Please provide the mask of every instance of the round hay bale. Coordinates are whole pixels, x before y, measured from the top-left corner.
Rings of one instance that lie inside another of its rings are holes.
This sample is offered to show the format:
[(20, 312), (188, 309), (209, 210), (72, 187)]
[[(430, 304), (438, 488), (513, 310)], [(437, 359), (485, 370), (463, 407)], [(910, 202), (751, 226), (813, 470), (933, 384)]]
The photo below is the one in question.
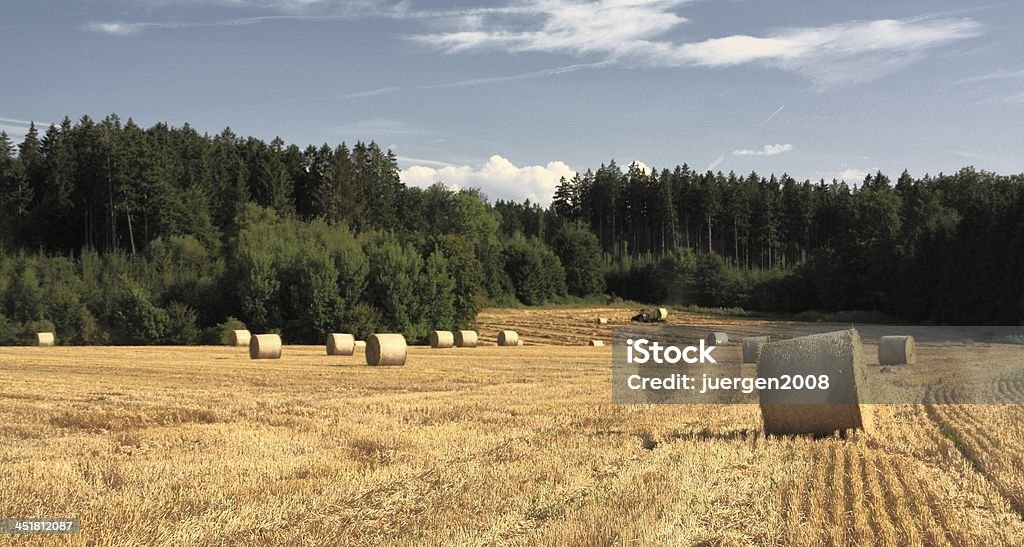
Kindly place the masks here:
[(724, 332), (713, 332), (708, 334), (706, 338), (706, 343), (709, 345), (718, 346), (727, 344), (729, 340), (728, 334)]
[(353, 334), (335, 333), (327, 334), (326, 347), (327, 355), (349, 356), (353, 355), (355, 348), (355, 340)]
[(55, 334), (51, 332), (40, 332), (36, 334), (36, 338), (37, 346), (42, 347), (48, 347), (55, 346)]
[(236, 347), (245, 347), (249, 345), (251, 340), (251, 332), (248, 330), (232, 330), (229, 336), (229, 345)]
[(600, 340), (592, 340), (589, 342), (589, 346), (596, 347), (602, 347), (605, 345), (604, 341)]
[(608, 318), (600, 317), (597, 321), (598, 324), (603, 325), (608, 324)]
[(913, 364), (916, 362), (916, 355), (915, 340), (913, 336), (881, 336), (878, 347), (878, 360), (880, 365)]
[(522, 339), (518, 339), (520, 340), (517, 340), (517, 346), (524, 346), (525, 344), (523, 340)]
[(757, 336), (755, 337), (744, 337), (742, 343), (742, 347), (743, 363), (756, 363), (761, 345), (770, 342), (770, 336)]
[(397, 366), (404, 365), (407, 357), (407, 346), (405, 338), (402, 334), (373, 334), (367, 339), (366, 352), (366, 361), (368, 365), (375, 366)]
[(497, 344), (500, 346), (517, 346), (519, 342), (519, 338), (517, 332), (509, 330), (504, 330), (498, 332), (497, 339)]
[(663, 321), (667, 320), (669, 313), (667, 308), (656, 308), (656, 317), (658, 321)]
[(279, 334), (259, 334), (251, 337), (249, 347), (250, 359), (280, 359), (282, 352), (282, 342)]
[(478, 343), (478, 334), (476, 331), (468, 330), (459, 330), (454, 333), (454, 342), (456, 347), (477, 347)]
[(364, 349), (365, 351), (366, 345), (366, 341), (360, 340), (356, 340), (354, 343), (354, 347), (360, 349)]
[(431, 332), (430, 337), (430, 344), (432, 348), (452, 348), (455, 344), (455, 335), (450, 331), (438, 331), (436, 330)]
[(826, 435), (851, 429), (873, 430), (873, 418), (870, 405), (860, 404), (864, 397), (865, 382), (860, 337), (854, 329), (820, 334), (761, 344), (758, 359), (758, 376), (767, 379), (780, 378), (784, 375), (797, 376), (813, 376), (828, 375), (830, 388), (826, 390), (767, 389), (759, 391), (759, 404), (764, 424), (764, 432), (770, 434), (805, 434)]

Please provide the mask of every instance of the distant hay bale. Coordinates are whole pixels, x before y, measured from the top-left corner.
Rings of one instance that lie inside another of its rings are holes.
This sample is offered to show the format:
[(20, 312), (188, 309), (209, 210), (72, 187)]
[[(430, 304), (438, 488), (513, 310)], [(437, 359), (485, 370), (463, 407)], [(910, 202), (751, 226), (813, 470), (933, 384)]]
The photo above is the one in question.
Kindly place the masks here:
[(55, 337), (54, 333), (50, 332), (40, 332), (36, 334), (36, 338), (37, 346), (42, 347), (48, 347), (55, 346)]
[(597, 323), (601, 325), (608, 324), (608, 318), (600, 317), (599, 319), (598, 317)]
[(756, 363), (761, 345), (770, 342), (770, 336), (757, 336), (755, 337), (747, 337), (743, 338), (742, 345), (743, 363)]
[(436, 330), (431, 332), (430, 337), (430, 344), (432, 348), (452, 348), (455, 343), (455, 335), (450, 331), (440, 331)]
[(706, 338), (706, 343), (709, 345), (718, 346), (727, 344), (729, 340), (728, 334), (724, 332), (713, 332), (708, 334)]
[(590, 339), (589, 346), (598, 347), (602, 347), (605, 345), (604, 341), (600, 340), (591, 340)]
[(357, 348), (361, 349), (365, 349), (366, 345), (366, 341), (360, 340), (356, 340), (354, 343), (354, 347)]
[(518, 339), (516, 345), (519, 346), (524, 346), (525, 344), (525, 343), (522, 339)]
[(826, 435), (851, 429), (873, 430), (873, 421), (870, 405), (863, 405), (865, 383), (860, 337), (854, 329), (761, 344), (758, 359), (758, 376), (762, 378), (780, 378), (784, 375), (809, 377), (829, 376), (830, 388), (826, 390), (792, 390), (772, 389), (759, 391), (759, 399), (765, 434), (811, 434)]
[(249, 350), (251, 359), (280, 359), (282, 352), (282, 342), (280, 336), (276, 334), (259, 334), (251, 337), (249, 346)]
[(498, 332), (497, 339), (497, 344), (500, 346), (515, 346), (519, 345), (519, 339), (518, 335), (516, 331), (507, 330), (503, 330)]
[(249, 345), (251, 340), (251, 332), (248, 330), (241, 329), (239, 330), (232, 330), (229, 336), (229, 345), (237, 347), (244, 347)]
[(331, 333), (327, 335), (326, 344), (326, 349), (327, 355), (336, 356), (351, 356), (354, 352), (356, 343), (353, 334), (337, 333)]
[(402, 334), (373, 334), (367, 339), (366, 350), (366, 361), (368, 365), (375, 366), (399, 366), (405, 364), (407, 356), (407, 346), (405, 338)]
[(913, 336), (884, 336), (880, 338), (878, 349), (878, 360), (880, 365), (913, 364), (916, 362), (916, 355), (915, 340)]
[(663, 321), (667, 320), (669, 313), (667, 308), (656, 308), (656, 317), (658, 321)]
[(476, 331), (468, 330), (459, 330), (454, 333), (454, 342), (456, 347), (465, 347), (472, 348), (478, 346), (478, 334)]

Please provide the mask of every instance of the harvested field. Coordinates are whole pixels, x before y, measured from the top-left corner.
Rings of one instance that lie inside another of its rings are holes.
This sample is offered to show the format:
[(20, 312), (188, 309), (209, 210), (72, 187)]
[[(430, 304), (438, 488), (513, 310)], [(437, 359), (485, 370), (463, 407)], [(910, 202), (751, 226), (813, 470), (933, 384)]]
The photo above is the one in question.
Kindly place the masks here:
[[(366, 367), (363, 355), (327, 357), (322, 346), (288, 347), (280, 360), (251, 361), (244, 348), (0, 348), (0, 456), (7, 479), (0, 486), (0, 516), (71, 516), (81, 518), (83, 531), (71, 543), (173, 545), (246, 544), (327, 544), (706, 545), (937, 544), (998, 545), (1024, 543), (1024, 408), (1020, 405), (878, 405), (875, 410), (876, 432), (842, 438), (764, 437), (758, 405), (611, 405), (608, 347), (582, 347), (592, 339), (610, 339), (610, 327), (628, 320), (629, 309), (602, 309), (592, 314), (577, 310), (486, 310), (478, 327), (488, 347), (448, 349), (410, 347), (405, 367)], [(1007, 401), (1024, 402), (1024, 378), (1009, 378), (990, 387)], [(530, 342), (523, 348), (496, 348), (493, 337), (500, 329), (513, 329)], [(922, 344), (916, 366), (928, 371), (941, 362), (939, 350)], [(706, 325), (753, 325), (740, 319), (704, 317)], [(955, 391), (935, 391), (936, 402), (956, 402)], [(686, 314), (672, 313), (671, 321), (687, 322)], [(610, 325), (597, 325), (597, 316), (610, 317)]]
[[(480, 333), (481, 342), (492, 345), (496, 343), (496, 333), (502, 330), (514, 330), (530, 345), (586, 345), (592, 339), (611, 340), (612, 328), (628, 325), (637, 326), (630, 318), (637, 313), (637, 309), (624, 307), (596, 307), (592, 308), (549, 309), (483, 309), (477, 318), (477, 329)], [(769, 324), (768, 321), (735, 317), (715, 316), (672, 311), (664, 325), (711, 326), (728, 326), (739, 327), (738, 331), (755, 335), (759, 334), (758, 325)], [(599, 324), (599, 318), (607, 318), (607, 324)]]

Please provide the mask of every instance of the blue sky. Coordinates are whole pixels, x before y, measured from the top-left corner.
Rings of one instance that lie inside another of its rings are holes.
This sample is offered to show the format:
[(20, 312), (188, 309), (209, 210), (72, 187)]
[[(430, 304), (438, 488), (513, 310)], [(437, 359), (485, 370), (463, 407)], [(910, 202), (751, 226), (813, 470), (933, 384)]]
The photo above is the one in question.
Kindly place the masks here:
[(301, 144), (372, 140), (397, 152), (407, 184), (424, 185), (440, 179), (453, 186), (479, 186), (491, 197), (547, 201), (558, 178), (614, 159), (624, 165), (634, 161), (660, 168), (686, 162), (697, 169), (790, 173), (797, 178), (860, 180), (866, 171), (881, 169), (894, 177), (906, 167), (914, 174), (949, 172), (967, 164), (1002, 173), (1024, 172), (1024, 4), (1018, 0), (970, 5), (947, 1), (776, 2), (752, 0), (539, 0), (480, 3), (464, 1), (314, 0), (93, 0), (73, 2), (4, 0), (0, 15), (0, 129), (20, 140), (29, 119), (43, 124), (86, 114), (99, 118), (114, 111), (145, 126), (162, 121), (215, 133), (228, 126), (240, 134)]

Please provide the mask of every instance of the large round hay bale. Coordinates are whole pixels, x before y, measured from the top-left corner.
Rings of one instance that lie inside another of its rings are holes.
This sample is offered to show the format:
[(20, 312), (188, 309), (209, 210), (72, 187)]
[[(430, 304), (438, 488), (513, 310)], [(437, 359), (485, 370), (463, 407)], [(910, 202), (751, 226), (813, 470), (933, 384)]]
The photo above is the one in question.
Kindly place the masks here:
[(364, 349), (365, 351), (366, 345), (366, 341), (362, 340), (356, 340), (354, 343), (354, 347), (358, 349)]
[(597, 323), (601, 325), (608, 324), (608, 318), (600, 317), (599, 319), (598, 317)]
[(36, 345), (40, 347), (48, 347), (55, 346), (55, 337), (54, 333), (50, 332), (40, 332), (36, 334)]
[(706, 340), (706, 344), (713, 346), (718, 346), (727, 344), (729, 340), (728, 334), (724, 332), (712, 332), (707, 335)]
[(452, 348), (455, 344), (455, 335), (450, 331), (438, 331), (436, 330), (431, 332), (430, 337), (430, 344), (432, 348)]
[(504, 330), (498, 332), (497, 339), (497, 344), (500, 346), (517, 346), (519, 341), (518, 333), (516, 331), (508, 330)]
[(785, 375), (802, 377), (828, 375), (830, 388), (826, 390), (794, 389), (764, 389), (759, 391), (759, 399), (765, 432), (769, 434), (809, 434), (826, 435), (851, 429), (873, 430), (871, 407), (863, 404), (865, 385), (861, 342), (856, 330), (849, 330), (820, 334), (761, 344), (757, 362), (759, 378), (781, 378)]
[(349, 356), (353, 355), (355, 348), (355, 340), (353, 334), (337, 333), (331, 333), (327, 335), (326, 344), (326, 349), (327, 355), (336, 356)]
[(667, 308), (656, 308), (656, 317), (658, 321), (663, 321), (667, 320), (669, 313)]
[(402, 334), (373, 334), (367, 339), (366, 352), (366, 361), (368, 365), (375, 366), (399, 366), (405, 364), (407, 356), (407, 346), (405, 338)]
[(454, 333), (454, 342), (456, 347), (476, 347), (478, 344), (478, 334), (476, 331), (468, 330), (459, 330)]
[(878, 360), (880, 365), (913, 364), (916, 362), (916, 355), (915, 340), (913, 336), (881, 336), (878, 347)]
[(756, 363), (761, 345), (770, 342), (770, 336), (757, 336), (755, 337), (744, 337), (742, 343), (742, 347), (743, 363)]
[(600, 340), (591, 340), (590, 339), (589, 346), (596, 347), (602, 347), (605, 345), (604, 341)]
[(251, 337), (249, 346), (249, 350), (251, 359), (280, 359), (282, 352), (282, 342), (280, 336), (276, 334), (259, 334)]
[(229, 345), (237, 347), (245, 347), (249, 345), (251, 340), (251, 332), (248, 330), (241, 329), (237, 330), (232, 330), (229, 336)]

